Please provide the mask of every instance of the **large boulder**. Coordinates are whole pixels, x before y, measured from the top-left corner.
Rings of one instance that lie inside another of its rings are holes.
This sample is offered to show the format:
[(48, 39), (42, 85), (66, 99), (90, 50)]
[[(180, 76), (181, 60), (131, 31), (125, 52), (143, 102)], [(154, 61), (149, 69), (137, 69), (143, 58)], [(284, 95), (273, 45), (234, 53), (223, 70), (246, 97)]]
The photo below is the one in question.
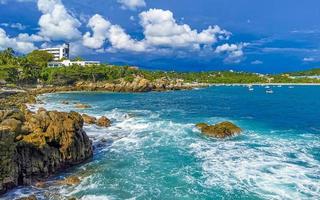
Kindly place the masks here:
[(92, 144), (83, 129), (83, 119), (81, 115), (75, 112), (65, 113), (67, 112), (49, 111), (41, 109), (36, 113), (27, 112), (23, 114), (20, 110), (8, 111), (0, 111), (0, 194), (5, 192), (11, 188), (20, 185), (29, 185), (33, 181), (41, 180), (60, 170), (80, 163), (92, 157), (93, 151)]
[(242, 131), (243, 130), (234, 124), (226, 121), (227, 122), (223, 122), (213, 125), (209, 125), (205, 123), (200, 123), (196, 124), (196, 127), (204, 134), (211, 137), (222, 138), (230, 137), (236, 135), (240, 134)]

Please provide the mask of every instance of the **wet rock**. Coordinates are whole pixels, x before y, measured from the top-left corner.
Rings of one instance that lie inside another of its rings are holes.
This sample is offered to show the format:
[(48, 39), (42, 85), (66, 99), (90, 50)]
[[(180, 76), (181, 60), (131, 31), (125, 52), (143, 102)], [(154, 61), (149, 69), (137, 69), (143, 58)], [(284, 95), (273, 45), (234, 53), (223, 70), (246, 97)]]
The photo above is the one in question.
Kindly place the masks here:
[(48, 184), (44, 182), (40, 181), (36, 183), (35, 186), (35, 187), (40, 188), (47, 188), (48, 186)]
[(67, 105), (70, 103), (67, 101), (63, 101), (60, 103)]
[(5, 110), (0, 112), (0, 195), (13, 187), (20, 185), (29, 185), (35, 180), (41, 180), (60, 170), (80, 163), (92, 157), (93, 150), (92, 143), (86, 134), (83, 129), (83, 119), (81, 115), (75, 112), (65, 113), (67, 112), (47, 111), (41, 108), (37, 113), (25, 112), (25, 116), (20, 110), (9, 111)]
[(19, 200), (37, 200), (36, 196), (35, 195), (31, 195), (27, 197), (23, 197), (16, 199)]
[(76, 176), (71, 176), (64, 179), (65, 180), (58, 181), (58, 184), (61, 185), (67, 185), (69, 186), (76, 185), (80, 184), (81, 180)]
[(210, 125), (203, 123), (196, 124), (196, 127), (201, 130), (202, 133), (206, 135), (211, 137), (222, 138), (230, 137), (236, 135), (240, 134), (242, 132), (241, 128), (230, 122), (224, 122), (213, 125)]
[(91, 106), (86, 104), (78, 103), (74, 106), (79, 109), (84, 109), (91, 108)]
[(104, 116), (100, 117), (97, 121), (97, 125), (103, 127), (107, 127), (111, 126), (111, 122), (107, 117)]
[(97, 120), (95, 117), (90, 116), (86, 114), (82, 114), (82, 117), (85, 123), (90, 124), (95, 124)]

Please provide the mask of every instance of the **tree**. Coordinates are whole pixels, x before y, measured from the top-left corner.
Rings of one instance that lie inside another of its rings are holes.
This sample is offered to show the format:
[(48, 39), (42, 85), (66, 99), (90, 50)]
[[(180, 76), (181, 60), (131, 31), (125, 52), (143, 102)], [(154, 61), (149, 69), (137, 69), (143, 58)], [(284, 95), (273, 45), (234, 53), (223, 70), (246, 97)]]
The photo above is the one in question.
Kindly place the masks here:
[(15, 64), (17, 64), (17, 61), (15, 57), (15, 53), (13, 49), (12, 48), (8, 48), (4, 50), (5, 51), (0, 52), (0, 65)]
[(27, 60), (32, 64), (42, 68), (47, 66), (47, 63), (53, 60), (53, 55), (45, 51), (35, 50), (34, 50), (26, 56)]

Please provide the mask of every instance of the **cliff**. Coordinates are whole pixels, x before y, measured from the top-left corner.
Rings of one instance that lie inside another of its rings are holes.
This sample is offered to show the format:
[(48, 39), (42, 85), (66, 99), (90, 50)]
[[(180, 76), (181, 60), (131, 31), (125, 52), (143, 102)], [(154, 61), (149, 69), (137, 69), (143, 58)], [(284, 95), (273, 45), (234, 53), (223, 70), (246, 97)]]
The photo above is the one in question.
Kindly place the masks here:
[(47, 111), (43, 109), (39, 109), (38, 113), (32, 113), (29, 111), (22, 112), (19, 110), (0, 110), (0, 194), (4, 193), (8, 190), (19, 185), (28, 185), (35, 181), (45, 178), (58, 171), (80, 163), (92, 157), (93, 151), (91, 142), (83, 129), (83, 120), (80, 114), (73, 112), (68, 113), (53, 111)]

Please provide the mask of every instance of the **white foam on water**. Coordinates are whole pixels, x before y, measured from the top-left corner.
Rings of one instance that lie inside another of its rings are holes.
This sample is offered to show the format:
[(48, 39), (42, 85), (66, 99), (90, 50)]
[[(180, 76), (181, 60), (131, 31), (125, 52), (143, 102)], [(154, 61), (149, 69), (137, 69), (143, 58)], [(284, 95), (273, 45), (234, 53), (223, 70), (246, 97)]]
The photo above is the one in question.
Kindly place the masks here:
[(114, 198), (108, 196), (102, 195), (84, 195), (84, 196), (79, 199), (82, 200), (113, 200)]
[[(96, 143), (103, 138), (112, 138), (114, 141), (111, 146), (107, 147), (109, 151), (128, 152), (143, 148), (155, 147), (169, 145), (174, 145), (180, 148), (185, 148), (189, 152), (190, 156), (195, 156), (199, 161), (202, 170), (203, 180), (195, 180), (194, 177), (186, 175), (181, 171), (176, 173), (181, 173), (185, 181), (189, 183), (199, 183), (209, 190), (214, 187), (221, 188), (226, 191), (231, 191), (236, 189), (253, 193), (260, 197), (267, 199), (320, 199), (320, 162), (311, 156), (308, 150), (319, 146), (319, 139), (315, 138), (307, 134), (298, 139), (280, 138), (272, 135), (277, 135), (277, 130), (271, 130), (269, 135), (263, 135), (252, 132), (248, 132), (244, 133), (246, 139), (241, 139), (216, 140), (198, 136), (199, 132), (194, 126), (194, 124), (183, 124), (161, 119), (159, 113), (145, 110), (129, 110), (111, 109), (113, 110), (96, 113), (87, 113), (96, 117), (104, 115), (111, 119), (114, 124), (108, 128), (103, 128), (92, 125), (85, 125), (85, 131)], [(97, 181), (100, 178), (95, 175), (91, 175), (71, 192), (68, 190), (62, 190), (61, 192), (68, 195), (75, 194), (85, 190), (90, 190), (90, 187), (101, 187)], [(110, 196), (86, 195), (80, 199), (114, 199)], [(49, 109), (54, 109), (61, 108), (59, 103), (50, 103), (39, 106)], [(212, 124), (229, 119), (214, 117), (209, 119), (209, 123)], [(190, 137), (190, 131), (194, 132), (195, 137)], [(149, 160), (140, 160), (148, 164)]]
[[(255, 193), (260, 196), (267, 199), (301, 199), (320, 198), (320, 180), (312, 178), (319, 175), (320, 171), (319, 167), (320, 163), (301, 149), (301, 144), (297, 141), (293, 141), (285, 139), (279, 139), (275, 140), (266, 137), (262, 138), (254, 134), (250, 134), (251, 140), (255, 140), (264, 146), (254, 148), (248, 147), (248, 141), (219, 141), (211, 141), (199, 140), (189, 146), (194, 154), (202, 160), (202, 167), (206, 180), (205, 184), (209, 187), (216, 186), (230, 191), (236, 188), (241, 189)], [(294, 154), (297, 158), (293, 159), (288, 157), (288, 153)], [(307, 166), (295, 163), (296, 162), (304, 162)], [(308, 145), (316, 145), (312, 143)]]

